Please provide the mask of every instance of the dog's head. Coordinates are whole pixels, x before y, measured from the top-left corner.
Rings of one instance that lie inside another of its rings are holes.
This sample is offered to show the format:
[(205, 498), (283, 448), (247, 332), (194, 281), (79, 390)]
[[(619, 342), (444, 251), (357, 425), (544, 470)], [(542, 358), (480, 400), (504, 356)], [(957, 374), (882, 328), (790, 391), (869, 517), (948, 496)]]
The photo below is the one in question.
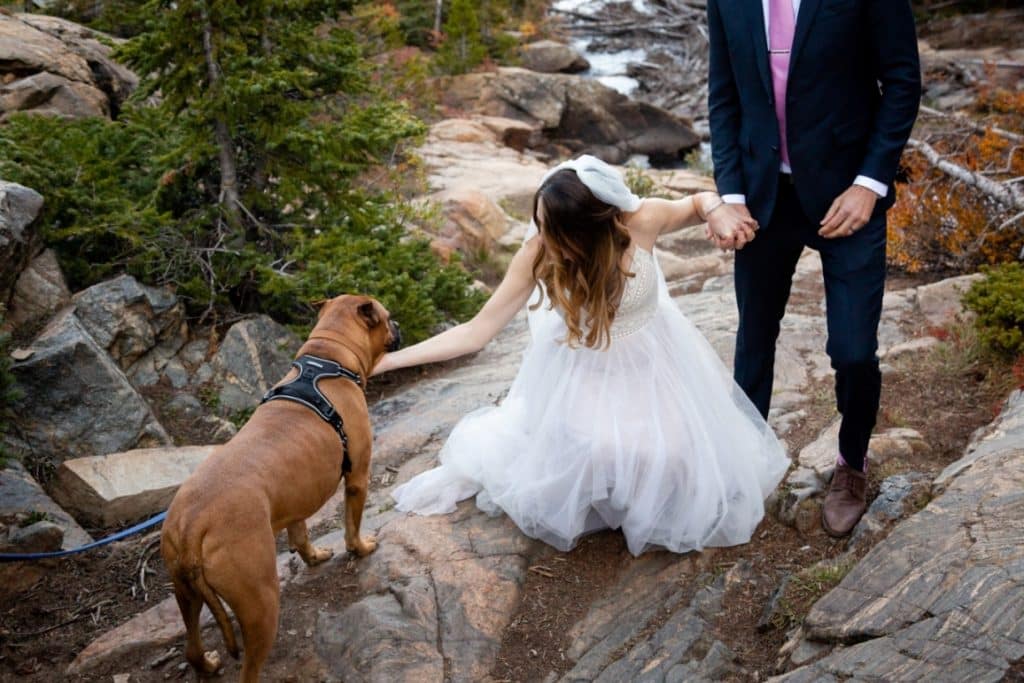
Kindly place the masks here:
[(391, 319), (390, 313), (375, 298), (359, 295), (342, 295), (323, 302), (319, 310), (318, 319), (314, 331), (327, 330), (344, 335), (370, 355), (374, 364), (385, 352), (397, 350), (401, 343), (401, 335), (398, 323)]

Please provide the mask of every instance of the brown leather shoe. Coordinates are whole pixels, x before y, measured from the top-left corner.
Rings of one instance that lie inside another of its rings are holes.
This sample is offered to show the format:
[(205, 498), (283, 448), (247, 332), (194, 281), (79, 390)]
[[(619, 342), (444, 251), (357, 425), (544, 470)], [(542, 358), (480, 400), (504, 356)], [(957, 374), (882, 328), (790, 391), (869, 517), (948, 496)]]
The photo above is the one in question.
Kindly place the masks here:
[(832, 537), (842, 537), (850, 533), (866, 510), (866, 489), (867, 479), (866, 474), (843, 464), (837, 464), (829, 489), (822, 508), (822, 524), (826, 532)]

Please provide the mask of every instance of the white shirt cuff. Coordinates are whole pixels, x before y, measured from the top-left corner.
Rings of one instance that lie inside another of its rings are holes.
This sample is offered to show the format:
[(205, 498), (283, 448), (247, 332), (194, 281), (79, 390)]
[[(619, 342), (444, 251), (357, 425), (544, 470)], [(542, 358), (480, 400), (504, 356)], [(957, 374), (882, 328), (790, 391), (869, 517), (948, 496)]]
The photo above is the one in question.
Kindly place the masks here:
[(745, 195), (739, 194), (728, 194), (722, 196), (722, 200), (728, 204), (746, 204)]
[(853, 184), (861, 186), (871, 190), (881, 198), (885, 198), (888, 193), (888, 186), (878, 181), (866, 176), (861, 175), (856, 177)]

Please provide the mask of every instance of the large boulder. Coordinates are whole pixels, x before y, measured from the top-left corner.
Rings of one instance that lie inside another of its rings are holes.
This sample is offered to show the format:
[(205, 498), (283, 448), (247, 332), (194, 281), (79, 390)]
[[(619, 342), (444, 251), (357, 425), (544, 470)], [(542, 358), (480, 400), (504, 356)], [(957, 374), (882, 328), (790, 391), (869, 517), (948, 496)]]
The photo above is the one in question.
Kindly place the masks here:
[(27, 358), (13, 364), (12, 372), (23, 394), (16, 404), (21, 446), (56, 462), (72, 458), (106, 454), (141, 447), (171, 444), (170, 437), (154, 416), (144, 399), (133, 387), (121, 369), (92, 337), (72, 308), (68, 307), (58, 314), (28, 347)]
[(611, 163), (623, 163), (631, 154), (644, 154), (661, 159), (677, 159), (701, 142), (689, 122), (653, 105), (635, 101), (595, 80), (564, 74), (545, 74), (518, 68), (500, 68), (494, 72), (466, 74), (448, 79), (443, 84), (445, 105), (479, 114), (517, 119), (542, 129), (550, 140), (567, 147), (574, 152), (591, 152)]
[(474, 188), (457, 188), (440, 193), (433, 198), (441, 204), (445, 220), (437, 238), (445, 247), (457, 250), (467, 255), (471, 255), (482, 252), (490, 253), (494, 249), (495, 245), (510, 229), (512, 224), (509, 218), (501, 208), (484, 194)]
[(573, 48), (563, 43), (549, 40), (544, 40), (525, 45), (521, 49), (522, 64), (526, 68), (533, 71), (547, 73), (576, 73), (584, 71), (590, 68), (589, 62), (578, 52)]
[(31, 261), (27, 268), (23, 271), (16, 282), (5, 322), (11, 329), (39, 322), (69, 302), (71, 295), (56, 256), (52, 250), (47, 249)]
[(0, 263), (4, 264), (0, 272), (0, 305), (6, 305), (19, 276), (34, 255), (39, 241), (36, 233), (32, 226), (43, 205), (43, 197), (33, 190), (24, 186), (0, 180)]
[(114, 454), (66, 460), (59, 466), (51, 491), (53, 498), (78, 519), (92, 526), (107, 527), (144, 518), (167, 508), (176, 491), (185, 480), (214, 450), (216, 446), (189, 446), (181, 447), (140, 449)]
[(213, 361), (214, 382), (218, 389), (218, 406), (223, 413), (229, 415), (255, 408), (268, 388), (276, 383), (288, 372), (291, 362), (301, 345), (301, 340), (293, 333), (267, 316), (262, 315), (236, 323), (229, 329)]
[(115, 115), (124, 101), (137, 86), (138, 78), (129, 70), (110, 59), (112, 38), (60, 18), (29, 14), (0, 14), (0, 118), (14, 111), (29, 111), (73, 117), (106, 116)]
[(166, 342), (169, 347), (166, 351), (164, 362), (174, 356), (186, 341), (187, 330), (184, 326), (184, 311), (173, 292), (167, 289), (144, 286), (131, 276), (124, 275), (98, 284), (76, 294), (73, 298), (75, 314), (92, 337), (121, 367), (133, 375), (132, 366), (154, 348)]

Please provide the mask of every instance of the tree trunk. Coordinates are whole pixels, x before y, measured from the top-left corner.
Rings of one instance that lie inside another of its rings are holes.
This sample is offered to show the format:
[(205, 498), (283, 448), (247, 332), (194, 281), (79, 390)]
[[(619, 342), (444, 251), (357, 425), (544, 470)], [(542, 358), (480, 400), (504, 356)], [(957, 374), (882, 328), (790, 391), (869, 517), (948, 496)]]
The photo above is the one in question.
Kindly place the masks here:
[(443, 4), (443, 0), (436, 0), (434, 27), (435, 35), (440, 35), (442, 26)]
[[(231, 135), (227, 124), (220, 116), (213, 119), (215, 139), (219, 152), (219, 161), (221, 180), (219, 202), (231, 227), (238, 229), (241, 225), (237, 179), (237, 169)], [(219, 91), (221, 82), (220, 70), (214, 52), (212, 34), (213, 30), (206, 2), (201, 2), (203, 41), (203, 46), (210, 89), (215, 92)]]

